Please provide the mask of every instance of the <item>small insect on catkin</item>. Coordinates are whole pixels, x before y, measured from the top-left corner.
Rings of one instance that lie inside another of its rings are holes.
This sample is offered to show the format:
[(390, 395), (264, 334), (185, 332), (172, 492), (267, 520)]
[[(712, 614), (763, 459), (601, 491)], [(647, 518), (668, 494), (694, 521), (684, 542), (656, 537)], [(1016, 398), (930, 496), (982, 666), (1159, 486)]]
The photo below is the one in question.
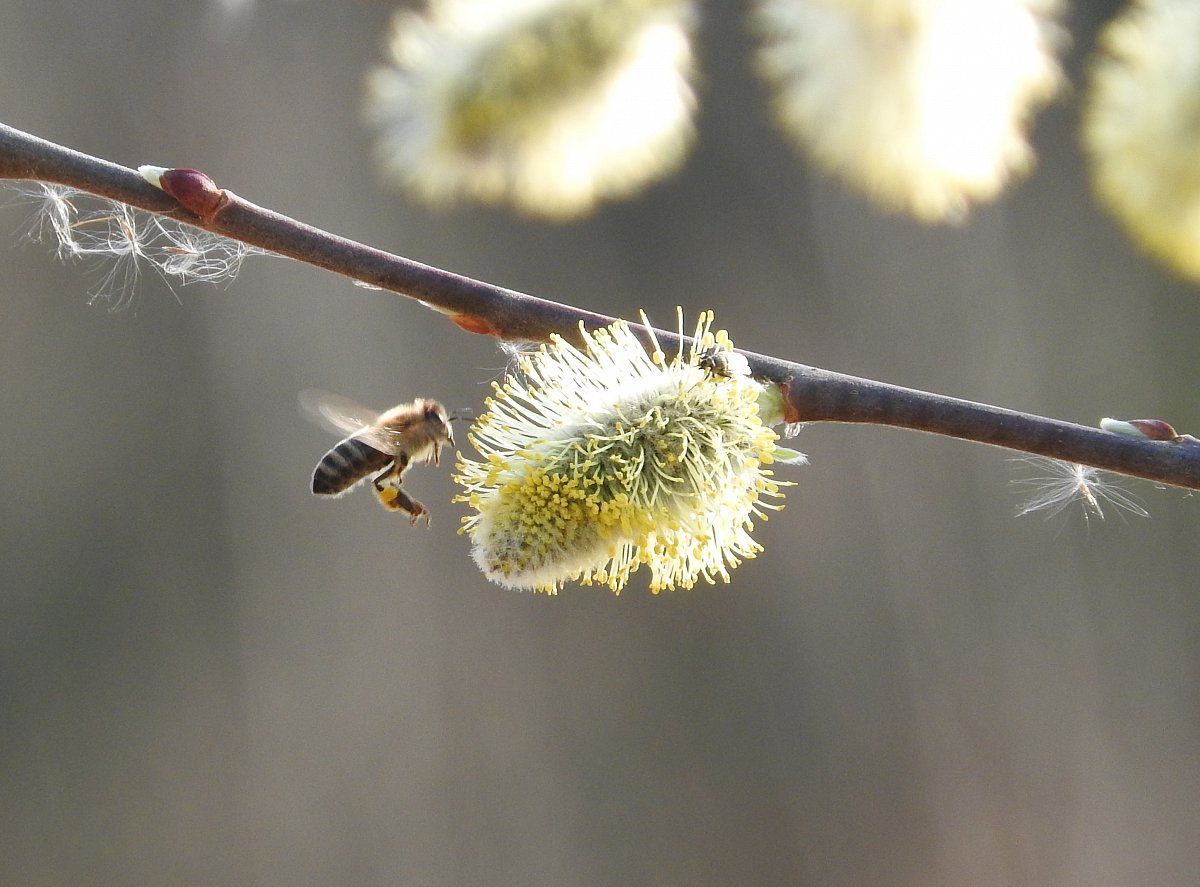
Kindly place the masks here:
[[(748, 376), (724, 331), (711, 332), (712, 313), (700, 316), (691, 350), (666, 358), (647, 322), (645, 328), (655, 348), (649, 353), (624, 321), (583, 335), (582, 350), (557, 337), (537, 351), (519, 356), (517, 370), (499, 383), (469, 438), (483, 460), (459, 457), (456, 480), (466, 488), (457, 499), (474, 509), (461, 528), (473, 541), (473, 557), (488, 578), (503, 586), (554, 593), (567, 581), (602, 584), (618, 592), (642, 563), (649, 566), (651, 591), (692, 587), (698, 579), (729, 581), (729, 571), (762, 549), (750, 536), (754, 517), (766, 518), (765, 509), (780, 509), (781, 486), (768, 467), (776, 460), (778, 436), (760, 418), (762, 387)], [(786, 451), (794, 462), (803, 456)]]

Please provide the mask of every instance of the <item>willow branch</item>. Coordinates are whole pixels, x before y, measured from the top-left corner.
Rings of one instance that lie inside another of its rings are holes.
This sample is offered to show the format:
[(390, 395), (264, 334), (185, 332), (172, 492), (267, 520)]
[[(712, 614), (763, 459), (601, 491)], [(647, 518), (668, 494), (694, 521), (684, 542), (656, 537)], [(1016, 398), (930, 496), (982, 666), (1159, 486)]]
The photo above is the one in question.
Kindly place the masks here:
[[(36, 180), (64, 185), (150, 211), (417, 300), (446, 315), (465, 330), (515, 341), (546, 341), (553, 333), (578, 344), (580, 324), (591, 330), (611, 323), (613, 318), (528, 295), (438, 269), (328, 233), (249, 202), (214, 185), (208, 177), (194, 171), (173, 170), (163, 177), (163, 191), (148, 183), (138, 171), (78, 152), (0, 124), (0, 178)], [(1200, 442), (1186, 436), (1167, 441), (1115, 434), (1095, 428), (841, 374), (751, 352), (743, 352), (756, 379), (778, 385), (784, 397), (786, 421), (860, 423), (907, 428), (1075, 462), (1175, 486), (1200, 489)], [(675, 333), (656, 332), (664, 346), (679, 346)]]

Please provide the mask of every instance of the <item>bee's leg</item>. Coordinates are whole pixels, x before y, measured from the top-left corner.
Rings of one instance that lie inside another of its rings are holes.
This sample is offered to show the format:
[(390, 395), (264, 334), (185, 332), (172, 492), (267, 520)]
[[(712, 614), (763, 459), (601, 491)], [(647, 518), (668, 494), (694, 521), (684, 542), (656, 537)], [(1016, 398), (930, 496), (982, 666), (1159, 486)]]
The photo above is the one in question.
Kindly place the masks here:
[(371, 480), (381, 505), (390, 510), (395, 510), (402, 507), (396, 500), (400, 494), (401, 472), (397, 469), (395, 462)]
[(415, 526), (420, 518), (424, 517), (428, 526), (430, 522), (429, 512), (422, 504), (408, 496), (401, 488), (402, 475), (407, 465), (407, 458), (402, 464), (399, 460), (385, 471), (375, 477), (372, 482), (381, 504), (388, 510), (402, 510), (410, 516), (410, 524)]
[(411, 498), (401, 490), (397, 489), (397, 503), (396, 507), (406, 512), (410, 515), (410, 525), (415, 526), (422, 517), (425, 519), (427, 526), (431, 525), (431, 520), (429, 512), (422, 503)]

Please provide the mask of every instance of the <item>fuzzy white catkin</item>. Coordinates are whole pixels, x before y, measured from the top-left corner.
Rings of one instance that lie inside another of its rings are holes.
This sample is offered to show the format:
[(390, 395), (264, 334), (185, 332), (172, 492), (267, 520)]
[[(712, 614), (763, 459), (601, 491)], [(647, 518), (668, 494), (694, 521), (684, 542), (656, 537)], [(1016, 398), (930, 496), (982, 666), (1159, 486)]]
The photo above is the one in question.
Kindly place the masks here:
[(764, 41), (758, 56), (759, 71), (775, 89), (774, 106), (781, 127), (821, 166), (887, 209), (904, 211), (928, 222), (961, 220), (971, 204), (995, 198), (1010, 180), (1031, 170), (1035, 158), (1024, 131), (1033, 112), (1055, 95), (1063, 79), (1054, 51), (1060, 33), (1053, 18), (1058, 6), (1053, 0), (759, 0), (754, 21)]
[[(506, 587), (555, 593), (566, 581), (605, 585), (618, 592), (641, 565), (649, 566), (651, 590), (692, 587), (698, 580), (728, 582), (730, 570), (762, 549), (752, 537), (753, 522), (775, 508), (785, 482), (772, 479), (778, 436), (764, 424), (759, 402), (764, 388), (721, 357), (733, 353), (725, 331), (711, 332), (712, 313), (703, 313), (691, 348), (668, 358), (656, 346), (650, 353), (625, 322), (582, 334), (582, 350), (558, 338), (519, 359), (519, 369), (496, 386), (486, 412), (474, 425), (468, 438), (483, 459), (459, 458), (457, 480), (466, 490), (458, 499), (474, 509), (461, 529), (472, 538), (474, 559), (489, 579)], [(792, 464), (804, 464), (804, 455), (785, 450), (780, 454)]]
[(1200, 3), (1195, 0), (1142, 0), (1133, 3), (1104, 29), (1093, 64), (1084, 113), (1083, 142), (1090, 157), (1093, 185), (1100, 199), (1144, 250), (1192, 279), (1200, 279)]
[(379, 67), (368, 78), (366, 117), (378, 129), (377, 154), (385, 174), (428, 203), (443, 204), (460, 199), (511, 205), (528, 214), (559, 219), (582, 215), (600, 201), (627, 196), (679, 166), (693, 141), (692, 0), (433, 0), (424, 14), (403, 10), (393, 19), (389, 65)]

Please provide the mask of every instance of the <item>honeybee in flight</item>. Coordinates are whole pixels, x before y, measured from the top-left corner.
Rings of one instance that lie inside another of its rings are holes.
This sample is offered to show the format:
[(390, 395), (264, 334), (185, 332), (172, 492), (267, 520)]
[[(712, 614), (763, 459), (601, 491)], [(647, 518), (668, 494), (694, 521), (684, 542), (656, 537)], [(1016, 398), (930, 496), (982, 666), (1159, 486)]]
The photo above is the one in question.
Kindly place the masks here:
[(435, 400), (420, 398), (378, 414), (347, 399), (323, 392), (307, 391), (301, 394), (302, 405), (312, 417), (331, 429), (348, 435), (322, 457), (312, 475), (312, 492), (316, 495), (336, 497), (345, 493), (373, 474), (371, 484), (385, 509), (405, 511), (414, 527), (421, 517), (430, 522), (428, 509), (401, 490), (402, 477), (412, 462), (419, 460), (438, 465), (442, 444), (454, 445), (449, 416), (442, 404)]

